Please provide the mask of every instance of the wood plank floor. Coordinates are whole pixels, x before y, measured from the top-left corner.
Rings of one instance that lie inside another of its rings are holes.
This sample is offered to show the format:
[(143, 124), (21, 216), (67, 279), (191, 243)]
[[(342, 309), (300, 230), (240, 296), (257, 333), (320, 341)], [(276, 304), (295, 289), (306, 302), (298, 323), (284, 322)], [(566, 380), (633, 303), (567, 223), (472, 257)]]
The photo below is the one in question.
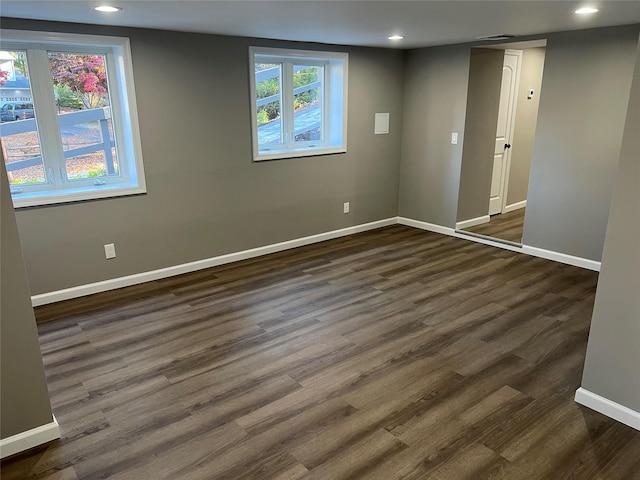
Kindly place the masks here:
[(61, 426), (63, 439), (2, 462), (2, 480), (36, 478), (61, 479), (424, 479), (640, 479), (640, 433), (573, 402), (573, 396), (580, 383), (597, 276), (594, 272), (403, 226), (394, 226), (134, 287), (38, 308), (40, 339), (54, 412)]
[(511, 212), (491, 216), (490, 222), (463, 229), (465, 231), (475, 233), (513, 242), (518, 243), (522, 242), (523, 229), (524, 225), (525, 207)]

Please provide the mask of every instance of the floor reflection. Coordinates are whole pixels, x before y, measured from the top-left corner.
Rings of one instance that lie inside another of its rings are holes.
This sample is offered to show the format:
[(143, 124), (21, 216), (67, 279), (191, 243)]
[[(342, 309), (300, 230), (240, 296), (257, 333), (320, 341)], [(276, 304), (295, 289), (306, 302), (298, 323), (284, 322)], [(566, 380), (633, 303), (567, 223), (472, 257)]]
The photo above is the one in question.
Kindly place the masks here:
[(489, 236), (498, 239), (521, 244), (522, 240), (523, 228), (525, 212), (525, 207), (511, 212), (491, 216), (490, 222), (472, 227), (464, 228), (462, 231)]

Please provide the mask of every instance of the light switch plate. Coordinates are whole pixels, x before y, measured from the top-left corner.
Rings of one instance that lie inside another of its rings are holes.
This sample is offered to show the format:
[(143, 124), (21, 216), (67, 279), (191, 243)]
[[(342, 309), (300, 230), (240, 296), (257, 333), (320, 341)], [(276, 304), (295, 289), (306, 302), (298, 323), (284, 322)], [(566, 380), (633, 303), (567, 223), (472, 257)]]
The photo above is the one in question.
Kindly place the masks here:
[(105, 257), (107, 259), (111, 259), (116, 257), (115, 246), (112, 242), (111, 244), (106, 244), (104, 245)]
[(456, 132), (452, 132), (451, 137), (451, 144), (455, 144), (454, 145), (458, 143), (458, 133)]

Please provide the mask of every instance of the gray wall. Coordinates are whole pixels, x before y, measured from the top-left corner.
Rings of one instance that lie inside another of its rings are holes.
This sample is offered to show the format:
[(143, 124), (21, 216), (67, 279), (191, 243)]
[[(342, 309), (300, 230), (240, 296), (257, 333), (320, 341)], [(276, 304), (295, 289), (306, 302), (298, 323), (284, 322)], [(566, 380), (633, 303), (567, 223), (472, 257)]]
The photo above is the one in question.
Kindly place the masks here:
[(496, 132), (500, 101), (501, 83), (504, 60), (504, 51), (478, 48), (473, 48), (470, 57), (467, 103), (465, 119), (464, 138), (457, 216), (458, 222), (488, 215), (489, 207), (492, 175), (494, 160)]
[[(399, 215), (413, 219), (454, 228), (456, 219), (465, 118), (470, 51), (468, 46), (448, 46), (408, 51), (405, 64), (404, 114), (400, 179)], [(451, 145), (451, 132), (459, 132), (458, 145)]]
[(628, 108), (618, 171), (605, 240), (601, 271), (598, 284), (583, 376), (582, 387), (640, 413), (640, 295), (640, 188), (640, 63), (640, 44), (639, 40), (631, 97)]
[[(140, 196), (17, 211), (17, 217), (33, 294), (37, 294), (165, 267), (396, 216), (398, 210), (399, 158), (402, 123), (403, 52), (399, 50), (329, 46), (161, 31), (33, 22), (4, 18), (2, 27), (130, 36), (148, 194)], [(250, 45), (321, 49), (349, 52), (348, 154), (252, 163), (248, 52)], [(375, 112), (390, 112), (390, 135), (373, 135)], [(105, 261), (103, 244), (115, 242), (117, 259)], [(351, 214), (341, 213), (345, 201), (351, 202)]]
[[(522, 63), (520, 75), (513, 141), (511, 152), (511, 159), (507, 193), (507, 206), (527, 199), (527, 194), (531, 161), (537, 120), (544, 66), (545, 47), (523, 49)], [(534, 89), (534, 95), (532, 99), (527, 99), (527, 93), (530, 88)]]
[(0, 372), (0, 438), (4, 439), (11, 436), (52, 422), (52, 414), (38, 340), (36, 325), (30, 297), (30, 292), (13, 208), (5, 169), (0, 167)]
[(601, 257), (611, 197), (618, 161), (635, 57), (635, 51), (640, 25), (628, 27), (588, 30), (548, 35), (543, 82), (533, 154), (523, 237), (523, 244), (599, 261)]

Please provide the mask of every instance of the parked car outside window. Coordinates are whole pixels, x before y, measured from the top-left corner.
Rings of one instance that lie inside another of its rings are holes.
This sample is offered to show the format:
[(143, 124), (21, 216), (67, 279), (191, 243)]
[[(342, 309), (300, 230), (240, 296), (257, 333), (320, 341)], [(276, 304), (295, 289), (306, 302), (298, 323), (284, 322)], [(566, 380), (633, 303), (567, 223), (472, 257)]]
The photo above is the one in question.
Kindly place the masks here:
[(0, 108), (0, 121), (5, 122), (34, 118), (34, 113), (33, 104), (29, 103), (4, 103)]

